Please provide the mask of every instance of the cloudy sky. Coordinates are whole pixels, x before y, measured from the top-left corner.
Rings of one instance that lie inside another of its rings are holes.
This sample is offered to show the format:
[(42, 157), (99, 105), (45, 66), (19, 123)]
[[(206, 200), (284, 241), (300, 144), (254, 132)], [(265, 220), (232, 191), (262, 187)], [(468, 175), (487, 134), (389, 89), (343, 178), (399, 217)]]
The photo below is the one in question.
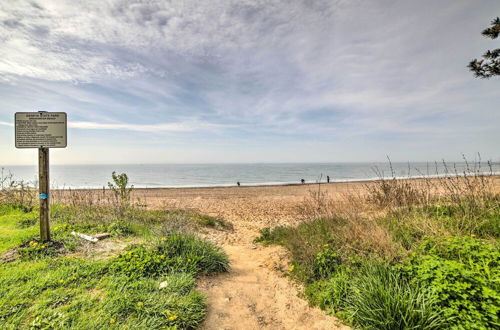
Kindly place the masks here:
[(52, 163), (158, 163), (380, 161), (388, 155), (394, 160), (458, 160), (463, 152), (470, 157), (479, 151), (484, 158), (500, 159), (500, 79), (478, 80), (465, 68), (469, 61), (498, 46), (498, 41), (482, 37), (480, 33), (500, 12), (500, 0), (422, 0), (418, 1), (386, 0), (276, 0), (72, 1), (0, 1), (0, 165), (35, 164), (37, 151), (14, 149), (13, 117), (16, 111), (63, 111), (68, 113), (69, 125), (68, 149), (52, 150)]

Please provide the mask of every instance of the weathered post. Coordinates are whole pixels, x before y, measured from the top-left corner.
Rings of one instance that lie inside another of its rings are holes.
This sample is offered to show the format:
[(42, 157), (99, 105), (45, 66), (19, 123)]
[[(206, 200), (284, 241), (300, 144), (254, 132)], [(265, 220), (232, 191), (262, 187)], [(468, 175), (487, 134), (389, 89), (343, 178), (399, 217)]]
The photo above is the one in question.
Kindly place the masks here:
[(50, 212), (50, 203), (49, 199), (50, 195), (49, 186), (50, 179), (49, 178), (49, 148), (42, 147), (38, 149), (39, 151), (39, 187), (40, 209), (40, 236), (42, 241), (50, 241), (50, 226), (49, 222)]

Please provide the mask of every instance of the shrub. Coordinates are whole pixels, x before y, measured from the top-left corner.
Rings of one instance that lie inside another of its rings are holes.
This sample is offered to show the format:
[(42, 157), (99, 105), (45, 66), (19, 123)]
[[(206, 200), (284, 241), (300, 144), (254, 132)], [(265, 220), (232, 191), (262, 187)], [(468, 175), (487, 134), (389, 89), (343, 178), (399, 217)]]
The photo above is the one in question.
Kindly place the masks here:
[(133, 185), (129, 187), (128, 184), (128, 177), (126, 173), (117, 174), (114, 170), (112, 173), (112, 178), (113, 182), (108, 182), (108, 186), (114, 194), (115, 200), (115, 206), (118, 216), (122, 217), (127, 208), (130, 206), (130, 196), (133, 189)]
[(500, 322), (498, 314), (500, 310), (500, 284), (498, 280), (500, 276), (500, 253), (497, 247), (484, 241), (469, 237), (451, 237), (446, 239), (438, 238), (426, 238), (417, 253), (411, 256), (403, 270), (407, 278), (418, 284), (429, 288), (435, 300), (443, 311), (445, 317), (454, 317), (453, 327), (471, 329), (496, 328)]
[(122, 273), (132, 277), (157, 277), (164, 274), (183, 272), (195, 274), (210, 274), (220, 272), (227, 271), (229, 267), (229, 261), (227, 255), (219, 248), (210, 243), (189, 234), (173, 233), (158, 242), (154, 247), (138, 246), (133, 246), (129, 248), (127, 252), (120, 255), (114, 259), (110, 266), (111, 270), (116, 273)]
[(398, 272), (394, 271), (390, 266), (382, 264), (367, 264), (364, 268), (361, 276), (356, 280), (352, 291), (353, 295), (349, 299), (347, 310), (356, 325), (362, 328), (375, 329), (442, 329), (448, 320), (442, 317), (442, 313), (435, 307), (435, 302), (432, 296), (422, 287), (412, 284), (398, 276)]
[(331, 276), (335, 272), (336, 268), (340, 266), (341, 262), (341, 259), (338, 253), (334, 251), (330, 244), (326, 243), (324, 246), (325, 248), (319, 252), (317, 254), (312, 265), (314, 277), (319, 279), (323, 278), (327, 278)]
[(322, 309), (330, 309), (336, 312), (343, 310), (347, 305), (349, 296), (350, 296), (352, 276), (348, 268), (342, 267), (334, 273), (331, 273), (328, 279), (325, 279), (313, 282), (306, 286), (305, 292), (311, 303), (318, 306)]

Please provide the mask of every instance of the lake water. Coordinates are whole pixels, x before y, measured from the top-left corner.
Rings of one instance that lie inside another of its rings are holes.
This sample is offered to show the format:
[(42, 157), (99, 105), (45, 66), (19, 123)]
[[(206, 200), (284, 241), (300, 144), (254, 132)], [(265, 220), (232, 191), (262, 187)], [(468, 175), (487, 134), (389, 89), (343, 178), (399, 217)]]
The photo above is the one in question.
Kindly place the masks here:
[[(191, 187), (234, 186), (239, 181), (242, 186), (249, 185), (266, 185), (300, 183), (303, 178), (307, 183), (326, 182), (326, 175), (330, 176), (331, 182), (357, 181), (377, 178), (380, 174), (390, 178), (391, 171), (388, 163), (295, 163), (293, 164), (170, 164), (138, 165), (55, 165), (51, 166), (50, 182), (53, 188), (69, 187), (74, 188), (100, 188), (106, 185), (111, 179), (112, 170), (118, 173), (127, 173), (130, 183), (137, 187)], [(398, 177), (444, 174), (446, 171), (443, 164), (437, 163), (437, 171), (435, 163), (392, 163), (394, 173)], [(4, 166), (4, 174), (9, 172), (13, 173), (15, 179), (20, 179), (35, 183), (37, 175), (37, 166)], [(465, 170), (467, 164), (461, 163), (448, 163), (448, 170), (454, 172), (454, 165), (459, 173)], [(493, 164), (494, 173), (500, 173), (500, 164)], [(482, 170), (489, 171), (488, 167), (483, 164)]]

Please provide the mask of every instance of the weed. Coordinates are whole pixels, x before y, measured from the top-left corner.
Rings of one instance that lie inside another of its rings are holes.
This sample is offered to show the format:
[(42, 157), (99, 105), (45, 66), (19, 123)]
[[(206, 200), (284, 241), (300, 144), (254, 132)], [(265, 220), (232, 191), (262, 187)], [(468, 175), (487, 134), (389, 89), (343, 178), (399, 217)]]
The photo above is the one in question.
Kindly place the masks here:
[(423, 285), (431, 290), (433, 296), (445, 315), (455, 319), (455, 327), (474, 328), (494, 328), (499, 323), (500, 301), (500, 286), (498, 282), (500, 275), (500, 252), (498, 247), (484, 241), (470, 237), (448, 237), (447, 239), (439, 238), (426, 238), (418, 250), (408, 261), (406, 265), (402, 268), (407, 277), (419, 285)]
[(60, 254), (64, 251), (62, 243), (54, 241), (42, 242), (38, 240), (31, 240), (18, 248), (18, 250), (22, 260), (33, 260), (50, 257), (54, 257)]
[(229, 263), (227, 256), (221, 250), (210, 244), (192, 235), (177, 233), (172, 233), (171, 235), (161, 240), (153, 247), (139, 246), (133, 246), (124, 253), (115, 258), (110, 265), (110, 270), (115, 273), (120, 273), (132, 277), (157, 277), (161, 275), (181, 272), (195, 274), (209, 274), (227, 271)]

